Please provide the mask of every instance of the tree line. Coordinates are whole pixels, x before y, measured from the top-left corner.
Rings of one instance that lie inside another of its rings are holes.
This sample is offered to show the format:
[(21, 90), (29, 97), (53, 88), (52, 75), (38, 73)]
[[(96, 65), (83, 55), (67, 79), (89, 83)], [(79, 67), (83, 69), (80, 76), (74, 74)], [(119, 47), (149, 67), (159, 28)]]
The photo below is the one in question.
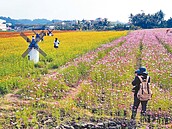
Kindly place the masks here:
[(133, 28), (141, 28), (145, 29), (160, 28), (171, 28), (172, 26), (172, 18), (167, 19), (169, 20), (164, 20), (164, 17), (165, 15), (161, 9), (160, 11), (159, 11), (154, 14), (145, 14), (142, 10), (142, 12), (135, 15), (131, 14), (130, 15), (129, 19), (130, 27)]
[(108, 21), (108, 19), (107, 18), (101, 19), (103, 18), (98, 18), (95, 20), (83, 20), (79, 21), (79, 20), (73, 24), (68, 24), (71, 22), (67, 23), (67, 22), (62, 25), (59, 23), (60, 24), (56, 24), (56, 28), (59, 29), (65, 29), (82, 30), (128, 30), (141, 29), (145, 29), (162, 28), (172, 28), (172, 19), (171, 17), (167, 20), (164, 19), (165, 15), (163, 11), (161, 10), (153, 14), (145, 14), (144, 11), (135, 15), (134, 15), (131, 13), (129, 17), (129, 21), (128, 23), (114, 22)]
[(44, 29), (48, 27), (49, 26), (54, 26), (54, 29), (59, 30), (126, 30), (143, 29), (162, 28), (171, 28), (172, 26), (172, 20), (171, 16), (168, 20), (164, 20), (164, 17), (165, 15), (162, 10), (159, 11), (153, 14), (145, 14), (142, 10), (142, 12), (135, 15), (134, 15), (131, 13), (129, 17), (129, 21), (128, 23), (114, 22), (110, 21), (106, 18), (98, 18), (94, 20), (69, 20), (65, 21), (59, 20), (55, 20), (49, 21), (45, 19), (36, 19), (31, 22), (31, 21), (26, 19), (22, 20), (15, 20), (8, 17), (9, 18), (4, 17), (0, 17), (0, 19), (6, 20), (6, 22), (11, 22), (12, 24), (12, 29), (21, 28), (23, 28), (27, 30), (32, 29)]
[(159, 11), (153, 14), (145, 14), (142, 10), (142, 12), (135, 15), (134, 15), (131, 13), (129, 17), (129, 22), (127, 23), (120, 23), (122, 22), (115, 23), (110, 21), (106, 18), (103, 19), (99, 18), (98, 19), (89, 21), (87, 20), (78, 21), (74, 24), (73, 25), (65, 23), (64, 26), (59, 26), (61, 25), (57, 24), (57, 28), (60, 29), (72, 29), (77, 30), (75, 29), (84, 30), (126, 30), (141, 29), (145, 29), (162, 28), (171, 28), (172, 26), (172, 19), (171, 17), (167, 20), (164, 19), (165, 14), (164, 13), (162, 10)]

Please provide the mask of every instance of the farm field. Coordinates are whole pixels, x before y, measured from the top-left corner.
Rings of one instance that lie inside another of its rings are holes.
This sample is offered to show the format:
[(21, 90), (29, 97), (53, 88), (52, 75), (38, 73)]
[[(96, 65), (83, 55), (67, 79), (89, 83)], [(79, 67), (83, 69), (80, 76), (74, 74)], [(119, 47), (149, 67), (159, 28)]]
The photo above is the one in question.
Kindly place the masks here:
[[(44, 41), (39, 43), (40, 48), (47, 53), (47, 57), (40, 56), (40, 62), (37, 64), (27, 60), (27, 57), (23, 59), (20, 55), (27, 49), (28, 45), (17, 33), (10, 33), (0, 32), (0, 74), (1, 78), (0, 83), (0, 128), (32, 128), (37, 129), (41, 128), (45, 129), (52, 128), (90, 128), (117, 128), (121, 129), (126, 128), (130, 129), (135, 128), (172, 128), (172, 40), (172, 36), (167, 36), (164, 29), (153, 29), (151, 30), (122, 31), (92, 32), (54, 32), (54, 36), (48, 36), (44, 37)], [(148, 102), (147, 117), (141, 118), (138, 110), (136, 121), (130, 120), (131, 112), (131, 107), (133, 103), (133, 95), (131, 91), (132, 87), (131, 83), (134, 78), (134, 72), (140, 65), (146, 66), (151, 79), (151, 84), (153, 91), (153, 98)], [(53, 42), (55, 37), (59, 37), (60, 43), (58, 49), (53, 48)], [(31, 38), (32, 32), (25, 32)]]
[[(55, 69), (62, 65), (63, 65), (73, 59), (91, 50), (93, 50), (102, 44), (112, 41), (114, 39), (127, 34), (127, 32), (90, 32), (61, 32), (55, 33), (55, 37), (45, 37), (45, 41), (40, 43), (39, 44), (41, 49), (45, 51), (48, 55), (45, 59), (41, 54), (40, 57), (40, 61), (39, 63), (34, 65), (33, 62), (28, 61), (27, 57), (23, 59), (21, 56), (28, 47), (28, 43), (16, 32), (1, 32), (0, 35), (0, 46), (1, 50), (0, 57), (0, 77), (1, 75), (0, 85), (1, 89), (3, 86), (3, 93), (1, 90), (2, 94), (4, 94), (10, 92), (10, 89), (20, 88), (23, 84), (27, 84), (28, 82), (17, 83), (21, 80), (26, 77), (31, 76), (31, 78), (37, 77), (38, 78), (40, 74), (44, 74), (48, 72), (49, 69)], [(58, 37), (61, 42), (60, 47), (59, 49), (54, 49), (53, 44), (54, 40), (56, 36)], [(25, 32), (26, 35), (30, 36), (29, 38), (31, 39), (31, 37), (34, 33), (32, 32)]]

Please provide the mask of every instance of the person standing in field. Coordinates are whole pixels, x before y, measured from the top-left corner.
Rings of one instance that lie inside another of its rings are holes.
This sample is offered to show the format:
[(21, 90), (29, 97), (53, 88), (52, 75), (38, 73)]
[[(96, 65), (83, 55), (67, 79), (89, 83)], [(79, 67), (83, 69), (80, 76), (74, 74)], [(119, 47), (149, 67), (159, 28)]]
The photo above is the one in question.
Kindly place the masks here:
[(145, 67), (141, 66), (143, 67), (141, 67), (137, 70), (135, 72), (135, 77), (133, 81), (132, 80), (132, 85), (135, 87), (131, 90), (134, 92), (134, 103), (132, 108), (132, 112), (131, 119), (135, 119), (137, 113), (137, 109), (138, 109), (140, 102), (142, 107), (141, 112), (141, 116), (145, 116), (146, 112), (146, 111), (148, 100), (141, 100), (138, 98), (138, 94), (140, 87), (141, 82), (142, 84), (142, 80), (147, 80), (148, 86), (150, 82), (150, 77), (148, 76), (148, 72), (147, 72)]
[(60, 41), (59, 42), (58, 38), (55, 38), (54, 44), (54, 48), (58, 48)]

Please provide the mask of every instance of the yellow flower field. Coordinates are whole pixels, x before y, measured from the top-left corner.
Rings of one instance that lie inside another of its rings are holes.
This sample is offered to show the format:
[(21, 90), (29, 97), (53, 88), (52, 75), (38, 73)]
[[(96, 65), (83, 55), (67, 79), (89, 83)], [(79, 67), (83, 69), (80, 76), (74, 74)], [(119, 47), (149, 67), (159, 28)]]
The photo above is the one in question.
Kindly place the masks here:
[[(56, 32), (55, 31), (54, 36), (45, 36), (43, 42), (39, 42), (39, 46), (47, 55), (47, 57), (42, 57), (44, 56), (40, 55), (40, 61), (39, 63), (34, 65), (33, 62), (27, 60), (27, 56), (24, 58), (20, 57), (26, 49), (27, 49), (29, 44), (18, 34), (14, 33), (14, 35), (10, 32), (7, 37), (3, 37), (5, 34), (0, 33), (0, 50), (1, 48), (0, 57), (0, 87), (11, 85), (9, 89), (17, 87), (21, 84), (16, 84), (21, 77), (26, 77), (28, 73), (30, 73), (34, 76), (39, 76), (41, 70), (47, 72), (48, 69), (57, 68), (72, 59), (80, 55), (85, 53), (98, 47), (102, 44), (108, 43), (114, 39), (118, 38), (127, 34), (127, 31), (122, 31), (118, 32), (114, 31), (108, 31), (106, 32)], [(57, 37), (60, 41), (59, 49), (55, 49), (53, 46), (54, 39)], [(31, 40), (32, 33), (29, 33), (29, 37)], [(38, 67), (42, 69), (38, 69), (38, 68)]]

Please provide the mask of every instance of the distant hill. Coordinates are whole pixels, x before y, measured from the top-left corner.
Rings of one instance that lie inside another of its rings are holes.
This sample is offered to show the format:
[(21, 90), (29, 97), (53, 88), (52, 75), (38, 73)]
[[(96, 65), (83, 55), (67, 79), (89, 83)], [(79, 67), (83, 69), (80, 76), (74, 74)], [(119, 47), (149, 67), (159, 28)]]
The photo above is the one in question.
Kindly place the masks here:
[(45, 19), (36, 19), (32, 20), (28, 19), (19, 19), (18, 22), (22, 24), (26, 24), (24, 25), (28, 24), (26, 25), (37, 24), (48, 24), (52, 22), (52, 21)]
[(12, 23), (12, 25), (18, 24), (20, 23), (16, 20), (14, 19), (9, 18), (11, 17), (6, 17), (0, 16), (0, 19), (4, 20), (8, 23)]
[(11, 19), (10, 17), (6, 17), (0, 16), (0, 19), (4, 20), (8, 23), (12, 23), (12, 25), (20, 24), (27, 25), (33, 25), (37, 24), (41, 25), (50, 24), (55, 22), (59, 22), (62, 20), (55, 20), (57, 19), (50, 21), (52, 20), (42, 19), (36, 19), (32, 20), (28, 19), (21, 19), (15, 20), (17, 19)]

